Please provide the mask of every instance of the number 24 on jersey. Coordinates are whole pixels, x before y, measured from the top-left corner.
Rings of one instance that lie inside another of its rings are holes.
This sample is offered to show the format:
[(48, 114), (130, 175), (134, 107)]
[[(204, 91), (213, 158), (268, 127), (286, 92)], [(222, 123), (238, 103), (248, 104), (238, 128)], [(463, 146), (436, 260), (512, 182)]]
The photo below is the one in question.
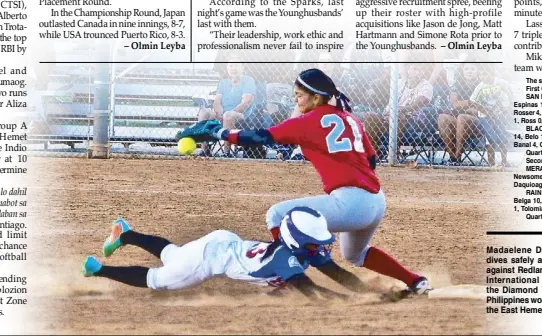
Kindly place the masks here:
[(333, 127), (326, 138), (326, 141), (329, 153), (345, 152), (354, 150), (360, 153), (364, 153), (365, 151), (362, 140), (362, 136), (357, 123), (350, 115), (346, 117), (347, 122), (352, 130), (354, 137), (353, 145), (351, 139), (344, 137), (340, 138), (346, 128), (346, 126), (342, 118), (335, 114), (329, 114), (322, 117), (321, 122), (321, 127), (326, 128)]

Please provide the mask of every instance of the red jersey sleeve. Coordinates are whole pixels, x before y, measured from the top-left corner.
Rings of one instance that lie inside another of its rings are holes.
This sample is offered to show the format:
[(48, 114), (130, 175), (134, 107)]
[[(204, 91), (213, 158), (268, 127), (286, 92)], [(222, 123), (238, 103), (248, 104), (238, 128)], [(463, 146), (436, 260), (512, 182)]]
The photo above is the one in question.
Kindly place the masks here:
[(273, 126), (269, 129), (274, 141), (280, 143), (285, 144), (298, 145), (302, 145), (305, 139), (305, 129), (307, 129), (307, 116), (304, 115), (299, 117), (287, 120), (277, 125)]

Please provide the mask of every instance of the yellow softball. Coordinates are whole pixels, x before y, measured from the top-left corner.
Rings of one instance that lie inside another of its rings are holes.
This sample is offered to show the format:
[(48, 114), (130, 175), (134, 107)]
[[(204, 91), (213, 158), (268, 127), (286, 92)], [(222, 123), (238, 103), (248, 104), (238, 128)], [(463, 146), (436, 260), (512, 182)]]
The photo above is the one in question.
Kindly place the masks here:
[(179, 140), (178, 145), (178, 151), (183, 155), (189, 155), (193, 154), (196, 149), (196, 142), (191, 138), (183, 138)]

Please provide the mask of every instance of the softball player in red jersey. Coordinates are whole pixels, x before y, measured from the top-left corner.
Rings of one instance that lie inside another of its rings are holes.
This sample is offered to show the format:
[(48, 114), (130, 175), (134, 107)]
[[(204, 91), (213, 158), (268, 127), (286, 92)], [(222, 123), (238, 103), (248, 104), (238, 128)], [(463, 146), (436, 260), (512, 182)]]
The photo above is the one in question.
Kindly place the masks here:
[[(408, 286), (407, 291), (422, 295), (431, 289), (426, 278), (408, 270), (392, 257), (382, 250), (368, 244), (380, 224), (385, 213), (386, 200), (375, 172), (376, 164), (375, 152), (360, 120), (353, 115), (348, 104), (348, 98), (338, 91), (333, 82), (328, 76), (318, 69), (310, 69), (301, 72), (295, 83), (295, 93), (297, 106), (302, 115), (265, 130), (250, 131), (246, 130), (228, 130), (215, 125), (208, 131), (217, 139), (230, 141), (230, 143), (244, 145), (280, 143), (300, 146), (305, 158), (311, 162), (321, 178), (325, 194), (281, 202), (273, 206), (268, 210), (266, 218), (268, 228), (277, 240), (281, 221), (285, 214), (294, 207), (304, 206), (318, 210), (326, 219), (331, 232), (340, 232), (341, 251), (345, 259), (353, 264), (402, 281)], [(340, 276), (335, 272), (337, 268), (335, 262), (331, 261), (326, 265), (317, 268), (340, 283)]]

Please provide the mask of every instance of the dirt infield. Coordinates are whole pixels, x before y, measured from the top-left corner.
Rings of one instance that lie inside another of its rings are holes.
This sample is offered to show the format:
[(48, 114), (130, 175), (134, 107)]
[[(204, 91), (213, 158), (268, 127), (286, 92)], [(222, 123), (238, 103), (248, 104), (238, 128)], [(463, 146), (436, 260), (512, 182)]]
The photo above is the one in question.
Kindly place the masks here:
[[(468, 300), (430, 300), (425, 297), (408, 299), (395, 303), (381, 302), (379, 296), (397, 283), (364, 269), (350, 267), (343, 260), (336, 245), (333, 257), (379, 291), (354, 294), (347, 302), (310, 302), (292, 292), (292, 298), (276, 300), (261, 295), (267, 289), (221, 278), (210, 280), (198, 288), (183, 291), (158, 293), (143, 289), (135, 289), (102, 279), (85, 279), (79, 271), (86, 254), (99, 255), (104, 238), (108, 235), (111, 221), (122, 215), (137, 229), (146, 233), (162, 235), (180, 245), (219, 228), (233, 231), (245, 238), (269, 240), (264, 221), (266, 210), (273, 204), (282, 200), (321, 193), (320, 181), (310, 164), (262, 163), (181, 160), (101, 160), (33, 158), (33, 164), (41, 171), (34, 179), (31, 194), (41, 201), (35, 203), (35, 219), (39, 220), (40, 260), (36, 272), (42, 274), (37, 302), (48, 303), (46, 311), (37, 311), (39, 333), (72, 334), (218, 334), (398, 334), (477, 334), (491, 332), (486, 327), (484, 302)], [(377, 168), (388, 202), (387, 214), (372, 243), (388, 251), (416, 271), (425, 272), (436, 287), (454, 284), (484, 284), (484, 233), (500, 215), (504, 173), (402, 168)], [(154, 257), (134, 247), (125, 247), (105, 262), (111, 265), (130, 265), (155, 266), (159, 264)], [(320, 284), (337, 289), (335, 285), (313, 270), (308, 272)]]

